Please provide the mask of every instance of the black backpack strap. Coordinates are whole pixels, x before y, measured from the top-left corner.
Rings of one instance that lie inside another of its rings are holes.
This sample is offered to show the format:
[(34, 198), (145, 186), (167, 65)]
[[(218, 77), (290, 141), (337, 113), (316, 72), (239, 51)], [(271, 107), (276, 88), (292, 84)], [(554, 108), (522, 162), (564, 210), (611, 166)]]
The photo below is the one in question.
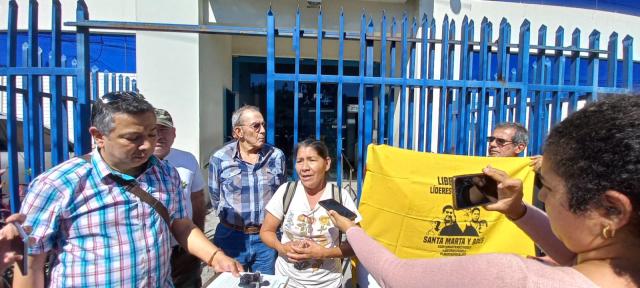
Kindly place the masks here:
[(341, 204), (342, 204), (342, 192), (336, 184), (332, 184), (332, 199), (333, 199)]
[[(333, 199), (339, 203), (342, 204), (342, 192), (340, 188), (335, 184), (332, 184), (332, 199)], [(339, 247), (342, 243), (342, 239), (343, 235), (342, 231), (339, 230), (338, 237), (338, 245)]]
[(291, 203), (297, 187), (297, 181), (289, 181), (287, 184), (285, 193), (283, 199), (283, 218), (287, 213)]

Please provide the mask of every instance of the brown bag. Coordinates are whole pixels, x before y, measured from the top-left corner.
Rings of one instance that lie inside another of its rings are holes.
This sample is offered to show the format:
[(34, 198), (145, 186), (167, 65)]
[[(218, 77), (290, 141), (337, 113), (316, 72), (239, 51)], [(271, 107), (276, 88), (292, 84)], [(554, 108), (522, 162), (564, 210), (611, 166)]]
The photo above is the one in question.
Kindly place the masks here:
[[(162, 203), (152, 196), (147, 192), (138, 186), (135, 180), (128, 181), (120, 177), (113, 174), (109, 174), (108, 177), (118, 184), (120, 186), (124, 187), (128, 191), (136, 196), (142, 201), (146, 203), (152, 207), (163, 219), (167, 225), (170, 230), (171, 222), (169, 214), (167, 209)], [(81, 158), (88, 162), (92, 161), (91, 160), (91, 154), (84, 154)]]

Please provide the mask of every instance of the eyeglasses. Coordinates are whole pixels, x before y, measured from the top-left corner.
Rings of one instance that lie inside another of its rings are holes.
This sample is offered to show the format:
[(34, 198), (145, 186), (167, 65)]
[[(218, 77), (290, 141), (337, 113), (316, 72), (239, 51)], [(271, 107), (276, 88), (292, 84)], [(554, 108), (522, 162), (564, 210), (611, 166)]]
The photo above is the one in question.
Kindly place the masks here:
[(513, 143), (513, 141), (510, 141), (505, 139), (499, 138), (492, 136), (491, 136), (487, 138), (488, 143), (495, 141), (498, 146), (504, 146), (510, 143)]
[(255, 132), (259, 132), (261, 127), (265, 128), (266, 130), (265, 122), (255, 122), (250, 124), (238, 125), (241, 126), (246, 126), (252, 128)]
[(111, 92), (104, 95), (100, 97), (101, 102), (104, 104), (114, 103), (122, 100), (126, 98), (138, 98), (145, 99), (143, 95), (136, 92), (122, 91), (120, 92)]

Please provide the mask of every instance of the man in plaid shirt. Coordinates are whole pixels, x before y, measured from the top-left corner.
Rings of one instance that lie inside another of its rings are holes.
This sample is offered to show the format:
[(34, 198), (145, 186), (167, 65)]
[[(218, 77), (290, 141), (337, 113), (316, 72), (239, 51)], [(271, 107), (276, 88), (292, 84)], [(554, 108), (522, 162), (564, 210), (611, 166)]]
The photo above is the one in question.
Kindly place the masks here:
[(277, 255), (276, 251), (265, 245), (259, 237), (260, 228), (264, 218), (265, 212), (264, 208), (279, 186), (285, 182), (285, 171), (286, 167), (284, 154), (280, 149), (265, 143), (266, 135), (264, 118), (257, 107), (246, 105), (235, 111), (232, 116), (233, 133), (235, 140), (226, 144), (212, 155), (209, 162), (209, 186), (213, 207), (217, 210), (220, 222), (215, 231), (214, 243), (241, 263), (246, 270), (257, 271), (267, 274), (275, 274), (274, 266)]
[[(30, 265), (27, 276), (17, 274), (14, 280), (14, 287), (44, 287), (43, 267), (49, 251), (54, 251), (56, 258), (51, 269), (51, 287), (173, 287), (170, 271), (171, 233), (187, 251), (214, 267), (215, 271), (230, 271), (236, 274), (242, 267), (212, 244), (198, 228), (186, 216), (180, 179), (176, 169), (152, 156), (157, 138), (154, 108), (138, 94), (117, 92), (104, 95), (92, 107), (92, 126), (89, 130), (97, 146), (88, 160), (78, 157), (68, 160), (37, 177), (30, 185), (20, 211), (28, 216), (24, 225), (32, 228), (31, 237), (35, 240), (29, 251)], [(132, 182), (166, 207), (169, 213), (170, 224), (166, 223), (157, 210), (117, 183), (115, 176)]]

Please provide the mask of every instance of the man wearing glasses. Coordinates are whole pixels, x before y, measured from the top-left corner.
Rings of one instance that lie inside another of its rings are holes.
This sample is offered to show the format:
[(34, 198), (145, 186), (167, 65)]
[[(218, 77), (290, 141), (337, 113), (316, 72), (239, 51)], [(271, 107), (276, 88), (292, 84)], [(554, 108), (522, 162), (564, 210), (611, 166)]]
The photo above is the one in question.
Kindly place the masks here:
[(528, 131), (522, 124), (506, 122), (497, 124), (492, 134), (488, 139), (489, 144), (488, 155), (492, 157), (517, 157), (520, 153), (524, 151), (528, 144)]
[(152, 155), (157, 139), (156, 119), (153, 107), (137, 93), (115, 92), (104, 95), (93, 104), (89, 131), (93, 137), (96, 147), (90, 154), (72, 158), (42, 174), (32, 181), (22, 205), (21, 212), (27, 216), (24, 225), (33, 228), (30, 237), (34, 240), (29, 250), (29, 268), (26, 276), (16, 272), (13, 287), (44, 287), (43, 269), (47, 255), (52, 250), (55, 254), (55, 261), (51, 268), (51, 287), (173, 287), (170, 270), (171, 236), (173, 235), (184, 248), (219, 271), (230, 271), (237, 275), (242, 268), (237, 262), (220, 251), (206, 237), (186, 216), (180, 179), (176, 169)]
[(274, 265), (276, 258), (276, 251), (262, 243), (259, 234), (265, 213), (264, 208), (279, 186), (285, 182), (285, 157), (282, 151), (266, 143), (266, 134), (264, 118), (256, 106), (243, 106), (234, 112), (231, 119), (233, 130), (234, 140), (226, 144), (212, 155), (209, 161), (209, 187), (213, 208), (217, 210), (220, 222), (217, 226), (214, 237), (214, 243), (229, 255), (233, 257), (243, 265), (245, 270), (258, 271), (267, 274), (274, 274)]

